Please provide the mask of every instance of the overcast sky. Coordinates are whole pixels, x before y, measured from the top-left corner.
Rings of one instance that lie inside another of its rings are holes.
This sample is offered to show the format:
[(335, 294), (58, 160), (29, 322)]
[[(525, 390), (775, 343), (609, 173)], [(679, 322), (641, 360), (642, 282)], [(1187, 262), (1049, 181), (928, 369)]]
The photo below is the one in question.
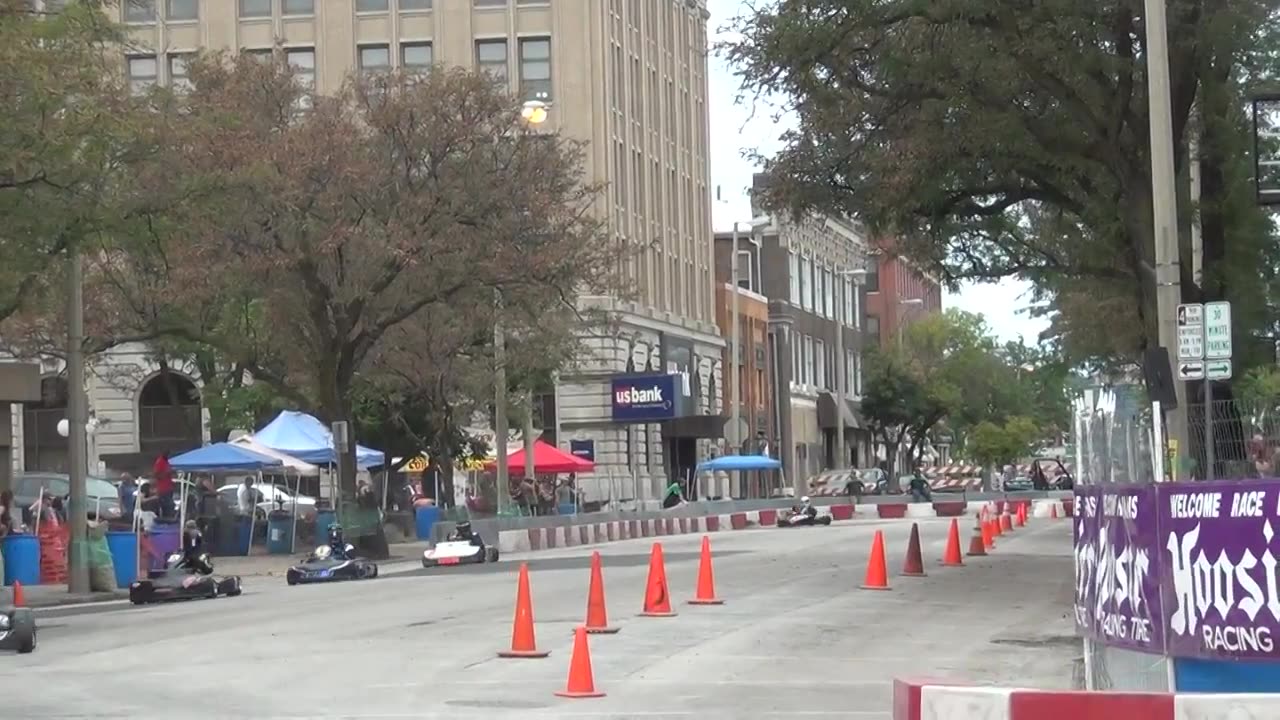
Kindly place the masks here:
[[(735, 218), (744, 221), (751, 219), (745, 192), (756, 168), (741, 156), (744, 150), (757, 150), (766, 155), (779, 149), (778, 137), (793, 119), (785, 117), (775, 123), (778, 107), (756, 100), (736, 101), (740, 85), (722, 58), (712, 57), (709, 80), (710, 88), (710, 120), (712, 129), (711, 168), (713, 186), (719, 186), (721, 201), (714, 206), (714, 223), (717, 229), (728, 229)], [(1027, 284), (1017, 281), (1006, 281), (996, 284), (969, 284), (958, 293), (944, 294), (944, 306), (960, 308), (984, 315), (995, 333), (1003, 340), (1015, 340), (1021, 337), (1029, 344), (1034, 344), (1038, 334), (1046, 326), (1042, 320), (1026, 317), (1025, 310), (1030, 302)], [(711, 17), (709, 29), (713, 42), (719, 37), (721, 28), (746, 9), (746, 0), (707, 0)]]

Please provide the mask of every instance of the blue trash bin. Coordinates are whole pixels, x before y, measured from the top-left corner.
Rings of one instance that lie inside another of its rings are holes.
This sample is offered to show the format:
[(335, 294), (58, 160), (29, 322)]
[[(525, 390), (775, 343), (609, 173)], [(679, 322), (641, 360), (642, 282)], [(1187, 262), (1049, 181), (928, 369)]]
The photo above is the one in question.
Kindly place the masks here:
[(269, 554), (288, 554), (292, 552), (292, 544), (294, 525), (292, 516), (288, 513), (273, 513), (268, 517), (267, 548)]
[(327, 543), (327, 535), (329, 526), (337, 522), (337, 516), (335, 512), (331, 510), (323, 510), (317, 512), (316, 516), (315, 529), (313, 543), (316, 546)]
[(37, 537), (29, 534), (13, 534), (5, 537), (0, 547), (4, 560), (4, 585), (11, 586), (15, 581), (19, 581), (24, 585), (37, 585), (40, 581), (40, 545)]
[(415, 514), (416, 535), (419, 540), (430, 540), (432, 528), (440, 519), (440, 509), (436, 505), (417, 508)]
[(559, 515), (573, 515), (577, 513), (577, 509), (575, 503), (562, 503), (557, 506), (557, 511)]
[(116, 583), (118, 588), (127, 588), (137, 577), (137, 537), (133, 531), (109, 531), (106, 535), (107, 544), (112, 557), (113, 566)]

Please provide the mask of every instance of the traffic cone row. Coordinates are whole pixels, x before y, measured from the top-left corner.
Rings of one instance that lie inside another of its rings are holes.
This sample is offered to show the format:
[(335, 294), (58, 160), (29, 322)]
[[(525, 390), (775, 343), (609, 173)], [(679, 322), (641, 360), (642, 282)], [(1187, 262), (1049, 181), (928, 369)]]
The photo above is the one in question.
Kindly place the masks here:
[[(565, 689), (554, 694), (568, 698), (587, 698), (602, 697), (606, 694), (595, 688), (587, 636), (591, 634), (615, 634), (621, 629), (608, 625), (601, 558), (599, 552), (592, 552), (586, 623), (576, 628), (568, 678)], [(528, 565), (522, 563), (518, 576), (516, 606), (510, 649), (497, 652), (501, 658), (545, 658), (551, 654), (536, 647)], [(665, 570), (665, 563), (661, 544), (655, 543), (652, 548), (642, 616), (651, 617), (672, 617), (677, 614), (672, 610)], [(702, 542), (696, 596), (688, 601), (691, 605), (721, 605), (724, 601), (716, 596), (709, 538), (704, 535)]]

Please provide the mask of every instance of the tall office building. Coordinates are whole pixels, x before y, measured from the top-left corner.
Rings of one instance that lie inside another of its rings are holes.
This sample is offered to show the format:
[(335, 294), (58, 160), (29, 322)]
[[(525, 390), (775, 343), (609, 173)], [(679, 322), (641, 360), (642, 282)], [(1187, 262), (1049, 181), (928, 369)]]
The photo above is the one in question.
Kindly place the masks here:
[(139, 91), (154, 83), (184, 84), (190, 55), (204, 48), (281, 53), (320, 94), (336, 90), (350, 73), (439, 64), (482, 68), (507, 81), (513, 94), (550, 105), (545, 127), (589, 142), (587, 176), (609, 184), (598, 210), (609, 218), (612, 235), (625, 249), (625, 274), (635, 285), (625, 303), (614, 298), (589, 298), (585, 301), (620, 313), (620, 336), (589, 340), (590, 354), (562, 377), (554, 397), (543, 403), (543, 422), (564, 448), (595, 457), (598, 473), (581, 483), (591, 499), (652, 498), (670, 478), (688, 478), (697, 460), (723, 431), (719, 400), (721, 341), (714, 317), (707, 107), (707, 36), (705, 0), (122, 0), (119, 19), (129, 25), (133, 42), (122, 61), (130, 84)]

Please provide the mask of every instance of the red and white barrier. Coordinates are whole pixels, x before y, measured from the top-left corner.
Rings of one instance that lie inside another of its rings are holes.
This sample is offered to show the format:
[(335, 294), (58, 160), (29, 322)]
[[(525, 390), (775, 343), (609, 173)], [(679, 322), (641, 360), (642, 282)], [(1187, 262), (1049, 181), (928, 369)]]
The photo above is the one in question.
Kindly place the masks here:
[(1031, 690), (932, 684), (928, 681), (896, 680), (894, 691), (893, 720), (1090, 720), (1094, 719), (1139, 720), (1269, 720), (1280, 717), (1280, 695), (1197, 694), (1140, 693)]

